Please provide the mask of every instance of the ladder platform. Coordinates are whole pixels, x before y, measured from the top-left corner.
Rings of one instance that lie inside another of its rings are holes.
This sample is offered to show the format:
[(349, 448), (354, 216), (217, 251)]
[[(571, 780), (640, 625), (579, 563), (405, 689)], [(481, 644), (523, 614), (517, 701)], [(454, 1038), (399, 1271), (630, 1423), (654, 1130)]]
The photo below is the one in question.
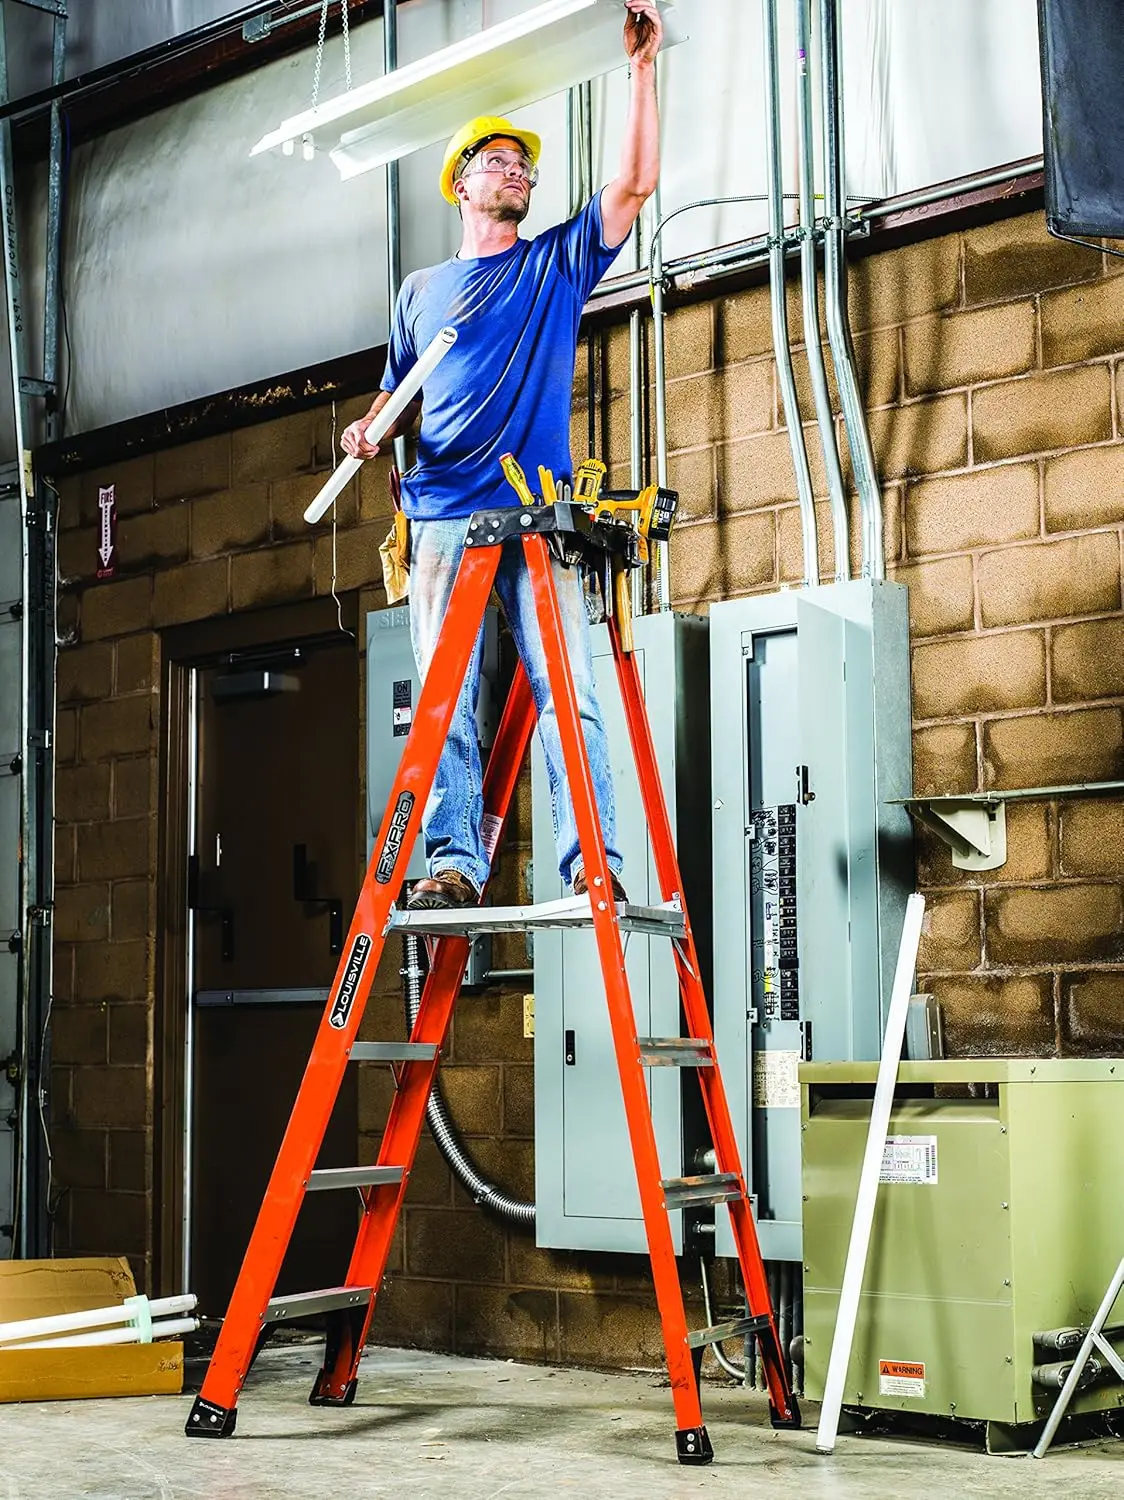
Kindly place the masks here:
[(331, 1190), (377, 1186), (401, 1182), (406, 1170), (400, 1166), (379, 1166), (373, 1165), (313, 1170), (308, 1180), (305, 1191)]
[(727, 1202), (741, 1197), (741, 1188), (737, 1173), (717, 1173), (662, 1180), (661, 1184), (665, 1197), (665, 1207), (669, 1210), (687, 1207)]
[(335, 1310), (364, 1307), (370, 1302), (373, 1292), (372, 1287), (334, 1287), (272, 1298), (267, 1304), (262, 1319), (262, 1323), (277, 1323)]
[(770, 1319), (766, 1316), (745, 1316), (710, 1327), (689, 1332), (687, 1342), (689, 1348), (696, 1349), (753, 1333), (767, 1332), (770, 1326)]
[[(593, 927), (590, 897), (582, 895), (534, 905), (467, 907), (444, 909), (392, 909), (387, 931), (406, 931), (437, 936), (558, 929), (567, 930)], [(655, 906), (642, 906), (627, 903), (615, 903), (619, 930), (680, 939), (686, 936), (685, 915), (680, 907), (671, 903)]]
[(438, 1048), (434, 1043), (414, 1043), (404, 1042), (357, 1042), (353, 1044), (349, 1056), (352, 1062), (368, 1061), (389, 1062), (431, 1061), (437, 1054)]
[(641, 1037), (637, 1039), (641, 1061), (646, 1066), (713, 1067), (715, 1061), (712, 1045), (705, 1040), (693, 1038), (659, 1038)]

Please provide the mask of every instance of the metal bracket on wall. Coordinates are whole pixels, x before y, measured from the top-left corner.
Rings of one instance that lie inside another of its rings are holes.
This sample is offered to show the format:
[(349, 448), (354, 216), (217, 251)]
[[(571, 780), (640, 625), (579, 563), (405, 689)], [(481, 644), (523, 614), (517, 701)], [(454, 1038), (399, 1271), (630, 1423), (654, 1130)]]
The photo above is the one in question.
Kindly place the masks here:
[(1007, 860), (1005, 807), (1010, 801), (1057, 800), (1081, 797), (1124, 796), (1124, 779), (1033, 788), (1002, 789), (973, 793), (958, 793), (922, 798), (894, 799), (897, 804), (905, 806), (916, 820), (933, 831), (950, 847), (953, 867), (983, 872), (1001, 867)]

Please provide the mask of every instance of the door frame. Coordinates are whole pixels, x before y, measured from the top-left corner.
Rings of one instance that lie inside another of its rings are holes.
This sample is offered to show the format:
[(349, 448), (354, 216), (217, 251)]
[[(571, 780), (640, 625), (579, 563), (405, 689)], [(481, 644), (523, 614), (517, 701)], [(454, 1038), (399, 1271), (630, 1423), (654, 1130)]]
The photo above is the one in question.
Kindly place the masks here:
[[(192, 1081), (189, 1070), (189, 1007), (184, 1001), (189, 984), (191, 926), (187, 904), (187, 877), (191, 830), (190, 796), (194, 758), (193, 733), (198, 732), (192, 686), (199, 668), (221, 664), (230, 654), (323, 642), (350, 631), (354, 639), (361, 723), (364, 716), (359, 594), (355, 591), (339, 595), (340, 609), (332, 597), (169, 628), (160, 634), (162, 687), (159, 768), (154, 1029), (153, 1036), (153, 1281), (159, 1295), (173, 1295), (190, 1289), (181, 1286), (190, 1164), (185, 1150)], [(363, 816), (363, 792), (358, 764), (356, 768), (356, 817)]]

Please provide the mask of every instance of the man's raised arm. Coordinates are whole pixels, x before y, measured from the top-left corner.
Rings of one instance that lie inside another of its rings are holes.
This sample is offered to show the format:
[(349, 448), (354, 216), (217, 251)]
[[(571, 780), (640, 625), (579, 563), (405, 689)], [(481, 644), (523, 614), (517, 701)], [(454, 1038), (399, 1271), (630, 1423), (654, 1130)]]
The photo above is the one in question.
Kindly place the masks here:
[(662, 39), (662, 25), (656, 5), (648, 0), (625, 0), (629, 11), (625, 26), (624, 43), (630, 65), (631, 89), (619, 174), (601, 190), (601, 208), (604, 242), (610, 249), (622, 244), (632, 228), (644, 203), (656, 188), (659, 170), (659, 128), (656, 93), (656, 58)]

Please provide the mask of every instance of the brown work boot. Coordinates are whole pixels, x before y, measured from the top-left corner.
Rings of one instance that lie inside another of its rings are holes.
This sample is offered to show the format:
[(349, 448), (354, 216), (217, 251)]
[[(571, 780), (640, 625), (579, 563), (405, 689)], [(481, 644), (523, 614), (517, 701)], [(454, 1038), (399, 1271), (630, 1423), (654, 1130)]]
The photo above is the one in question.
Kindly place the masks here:
[(407, 903), (407, 909), (413, 910), (457, 908), (479, 904), (480, 894), (470, 880), (457, 870), (451, 869), (437, 872), (433, 877), (415, 882)]
[[(575, 896), (588, 894), (588, 886), (584, 868), (580, 868), (574, 873), (572, 881), (572, 889)], [(622, 884), (616, 874), (610, 871), (610, 876), (614, 901), (616, 903), (627, 903), (627, 896)]]

